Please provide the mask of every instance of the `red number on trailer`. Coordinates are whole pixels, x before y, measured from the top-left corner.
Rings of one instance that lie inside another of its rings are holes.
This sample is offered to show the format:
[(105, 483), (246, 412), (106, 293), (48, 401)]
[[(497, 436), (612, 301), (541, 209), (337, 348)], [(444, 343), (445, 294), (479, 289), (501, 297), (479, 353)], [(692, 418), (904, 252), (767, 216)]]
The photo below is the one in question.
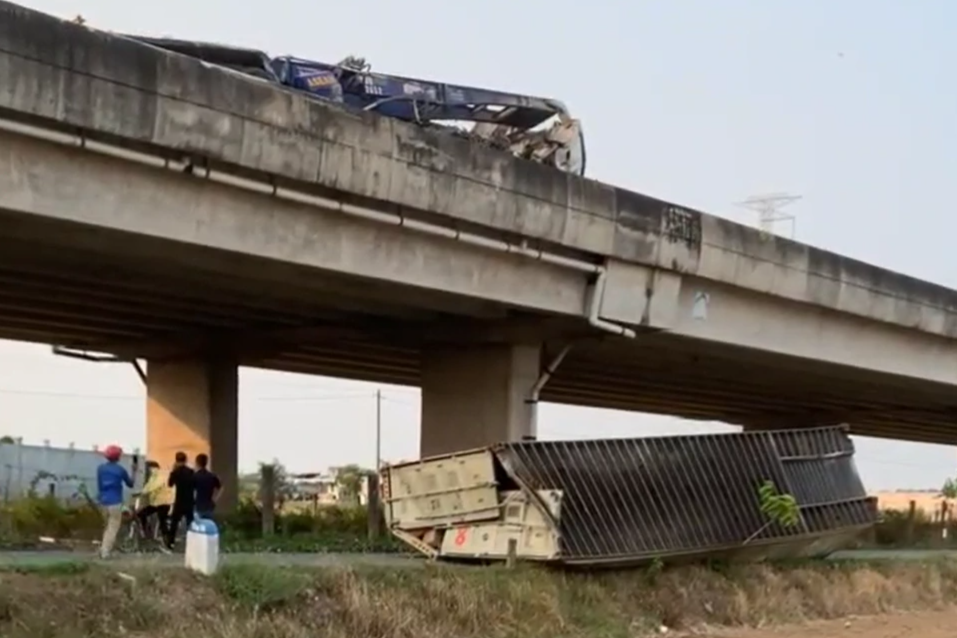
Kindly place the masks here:
[(456, 535), (454, 539), (454, 543), (456, 546), (460, 546), (464, 545), (467, 539), (467, 528), (461, 528), (457, 530)]

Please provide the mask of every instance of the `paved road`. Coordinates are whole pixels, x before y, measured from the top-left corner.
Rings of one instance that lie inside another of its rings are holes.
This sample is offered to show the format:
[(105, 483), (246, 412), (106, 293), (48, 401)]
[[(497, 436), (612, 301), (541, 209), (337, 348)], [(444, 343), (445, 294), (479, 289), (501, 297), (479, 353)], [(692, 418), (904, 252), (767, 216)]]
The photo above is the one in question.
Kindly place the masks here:
[[(330, 567), (371, 565), (400, 568), (421, 567), (428, 562), (419, 557), (399, 554), (319, 554), (315, 553), (301, 554), (264, 553), (260, 554), (222, 554), (222, 564), (259, 564), (275, 566)], [(41, 566), (97, 560), (93, 553), (48, 550), (44, 551), (20, 551), (0, 552), (0, 567)], [(828, 558), (832, 560), (934, 560), (946, 558), (957, 559), (957, 550), (850, 550), (835, 553)], [(174, 567), (182, 565), (183, 555), (144, 554), (140, 555), (119, 555), (110, 562), (122, 565), (137, 566)]]
[(957, 550), (943, 549), (861, 549), (857, 550), (848, 550), (836, 552), (828, 557), (831, 560), (863, 560), (867, 561), (882, 560), (922, 560), (957, 559)]
[[(221, 554), (221, 564), (259, 564), (277, 566), (331, 567), (373, 565), (400, 568), (422, 566), (427, 562), (416, 557), (392, 554), (320, 554), (316, 553), (300, 554), (261, 553), (263, 554)], [(41, 566), (69, 563), (98, 561), (97, 555), (90, 553), (49, 550), (51, 551), (13, 551), (0, 553), (0, 567)], [(137, 566), (174, 567), (183, 565), (183, 556), (179, 554), (169, 555), (152, 553), (150, 554), (128, 555), (119, 554), (110, 560), (110, 564)]]

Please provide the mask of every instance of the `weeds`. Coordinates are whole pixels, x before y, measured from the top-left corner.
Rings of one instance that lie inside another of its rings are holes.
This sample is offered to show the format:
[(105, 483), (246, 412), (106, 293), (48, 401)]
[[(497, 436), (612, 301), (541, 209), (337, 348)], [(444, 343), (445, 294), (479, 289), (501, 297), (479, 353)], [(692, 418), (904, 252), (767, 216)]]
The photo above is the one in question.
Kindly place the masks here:
[(222, 533), (221, 542), (222, 551), (229, 553), (392, 553), (410, 551), (407, 547), (401, 544), (389, 535), (384, 535), (375, 541), (369, 541), (365, 533), (361, 535), (347, 532), (326, 531), (322, 532), (302, 532), (291, 535), (278, 535), (267, 538), (250, 538), (237, 534), (227, 527)]
[(217, 591), (230, 600), (242, 606), (259, 611), (270, 611), (290, 603), (308, 588), (310, 581), (310, 575), (307, 571), (290, 568), (264, 568), (257, 566), (234, 566), (221, 571), (215, 576), (214, 581)]
[(6, 573), (27, 574), (31, 574), (41, 576), (69, 576), (87, 573), (91, 568), (90, 562), (86, 561), (58, 561), (47, 564), (31, 564), (3, 566), (2, 571)]
[(902, 610), (933, 609), (951, 604), (957, 594), (957, 566), (950, 563), (890, 562), (876, 565), (807, 563), (784, 566), (756, 565), (723, 566), (720, 572), (701, 567), (660, 568), (652, 583), (640, 573), (574, 574), (531, 568), (511, 570), (492, 568), (461, 569), (436, 566), (413, 570), (361, 569), (314, 570), (230, 565), (210, 579), (177, 570), (133, 574), (137, 581), (132, 585), (101, 566), (82, 573), (54, 572), (0, 573), (0, 636), (7, 638), (88, 638), (125, 633), (145, 638), (171, 638), (195, 633), (214, 638), (493, 638), (625, 638), (656, 632), (661, 625), (674, 629), (696, 629), (708, 625), (754, 626)]
[[(288, 553), (327, 553), (398, 552), (406, 549), (386, 534), (373, 543), (367, 539), (368, 515), (363, 507), (323, 507), (308, 511), (291, 511), (276, 516), (276, 534), (263, 539), (261, 513), (255, 504), (244, 500), (236, 512), (221, 519), (221, 547), (223, 552)], [(0, 505), (0, 548), (44, 548), (39, 538), (44, 537), (81, 544), (98, 539), (102, 533), (102, 516), (96, 507), (85, 502), (69, 505), (50, 496), (27, 496)]]

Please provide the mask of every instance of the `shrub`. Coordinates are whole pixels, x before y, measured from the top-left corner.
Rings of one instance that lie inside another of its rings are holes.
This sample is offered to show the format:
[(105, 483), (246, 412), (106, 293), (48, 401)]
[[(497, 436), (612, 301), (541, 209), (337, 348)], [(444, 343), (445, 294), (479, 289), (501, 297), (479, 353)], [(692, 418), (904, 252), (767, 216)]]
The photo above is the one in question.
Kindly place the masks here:
[[(365, 535), (368, 525), (368, 513), (364, 507), (350, 507), (328, 506), (315, 509), (302, 509), (277, 513), (275, 520), (277, 534), (288, 536), (307, 534), (346, 534)], [(259, 538), (262, 532), (262, 511), (258, 504), (250, 500), (242, 500), (235, 512), (221, 519), (223, 527), (235, 537), (249, 540)]]
[[(665, 568), (654, 586), (631, 571), (581, 574), (538, 569), (486, 569), (365, 567), (312, 569), (228, 564), (210, 579), (180, 570), (157, 570), (147, 566), (125, 570), (138, 584), (119, 578), (115, 569), (93, 566), (77, 574), (0, 572), (0, 636), (7, 638), (96, 638), (117, 635), (157, 638), (178, 638), (195, 635), (207, 638), (548, 638), (618, 638), (657, 635), (790, 636), (948, 636), (955, 615), (948, 609), (957, 596), (957, 570), (951, 561), (884, 561), (873, 564), (856, 561), (839, 565), (817, 562), (745, 565), (719, 573), (700, 567)], [(769, 626), (781, 623), (800, 625), (780, 633)], [(803, 627), (809, 620), (840, 619), (831, 623)], [(907, 613), (869, 618), (886, 611)]]
[(222, 517), (221, 523), (224, 529), (228, 529), (231, 534), (237, 538), (249, 539), (259, 537), (262, 532), (262, 512), (255, 502), (247, 499), (241, 499), (235, 512), (227, 516)]
[(102, 518), (100, 512), (90, 504), (68, 505), (50, 496), (29, 496), (9, 502), (0, 506), (0, 516), (4, 535), (10, 540), (35, 539), (42, 536), (47, 536), (62, 539), (89, 539), (98, 536), (102, 528)]
[[(387, 551), (394, 545), (388, 538), (372, 546), (366, 541), (368, 514), (363, 507), (327, 507), (284, 512), (276, 515), (276, 538), (262, 539), (262, 511), (253, 501), (242, 500), (235, 512), (221, 519), (224, 544), (243, 551), (269, 551), (274, 545), (277, 551)], [(50, 537), (60, 540), (88, 541), (98, 538), (102, 532), (102, 515), (92, 503), (68, 504), (49, 496), (34, 496), (20, 498), (0, 505), (0, 540), (8, 544), (23, 545), (36, 544), (40, 537)]]
[[(884, 510), (881, 514), (881, 519), (875, 529), (874, 540), (878, 546), (906, 547), (949, 546), (957, 544), (957, 522), (950, 521), (946, 526), (948, 532), (945, 540), (943, 533), (944, 524), (933, 520), (923, 510), (916, 510), (913, 522), (909, 521), (909, 512), (900, 510)], [(908, 532), (912, 526), (912, 533)]]

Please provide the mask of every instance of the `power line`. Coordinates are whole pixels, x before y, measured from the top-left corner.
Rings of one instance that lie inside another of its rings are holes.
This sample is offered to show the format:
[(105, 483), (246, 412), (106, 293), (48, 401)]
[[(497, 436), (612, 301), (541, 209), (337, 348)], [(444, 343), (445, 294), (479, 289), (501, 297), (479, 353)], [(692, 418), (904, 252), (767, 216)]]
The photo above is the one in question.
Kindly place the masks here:
[[(116, 395), (37, 390), (27, 390), (4, 388), (0, 388), (0, 395), (23, 396), (34, 396), (41, 397), (86, 400), (108, 400), (141, 401), (146, 398), (146, 394), (140, 395)], [(375, 397), (375, 392), (361, 391), (351, 391), (353, 392), (324, 395), (301, 395), (279, 396), (267, 396), (251, 397), (255, 401), (301, 401), (305, 402), (345, 400), (353, 399), (370, 398)], [(402, 402), (384, 397), (382, 399), (400, 403)]]
[(5, 389), (0, 388), (0, 394), (12, 395), (35, 396), (65, 398), (108, 400), (142, 400), (144, 396), (128, 395), (104, 395), (64, 392), (53, 391), (31, 390)]
[[(318, 385), (314, 383), (300, 382), (277, 381), (271, 380), (268, 385), (277, 387), (298, 389), (303, 391), (312, 392), (364, 392), (368, 394), (374, 394), (376, 390), (379, 386), (371, 382), (346, 382), (351, 385), (359, 383), (366, 388), (351, 390), (341, 384), (328, 384)], [(417, 391), (416, 388), (400, 386), (393, 386), (383, 390), (383, 392), (396, 393), (412, 393)], [(290, 374), (288, 373), (275, 373), (271, 371), (259, 370), (255, 372), (264, 372), (272, 374)]]
[(265, 401), (316, 402), (335, 400), (366, 399), (374, 396), (374, 393), (363, 392), (356, 393), (321, 396), (322, 395), (280, 396), (273, 396), (255, 397), (254, 400)]

